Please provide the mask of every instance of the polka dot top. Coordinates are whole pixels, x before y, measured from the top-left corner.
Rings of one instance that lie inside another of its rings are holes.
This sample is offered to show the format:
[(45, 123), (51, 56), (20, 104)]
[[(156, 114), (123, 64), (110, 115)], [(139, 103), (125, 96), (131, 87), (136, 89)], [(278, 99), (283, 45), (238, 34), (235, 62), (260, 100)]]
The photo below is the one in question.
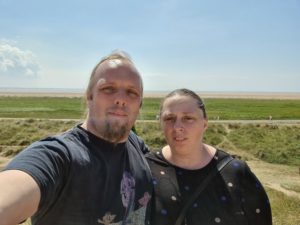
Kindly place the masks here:
[[(234, 158), (218, 175), (216, 175), (191, 206), (186, 215), (185, 220), (185, 225), (197, 225), (201, 224), (206, 225), (272, 225), (271, 211), (269, 201), (264, 188), (245, 162)], [(211, 170), (215, 168), (219, 160), (222, 160), (228, 154), (221, 150), (217, 150), (216, 154), (209, 164), (203, 168), (194, 170), (184, 169), (170, 164), (163, 156), (161, 150), (156, 152), (150, 152), (146, 157), (152, 172), (154, 188), (153, 201), (151, 207), (151, 214), (152, 220), (151, 224), (156, 225), (174, 225), (176, 220), (179, 215), (182, 208), (194, 191), (201, 183)]]

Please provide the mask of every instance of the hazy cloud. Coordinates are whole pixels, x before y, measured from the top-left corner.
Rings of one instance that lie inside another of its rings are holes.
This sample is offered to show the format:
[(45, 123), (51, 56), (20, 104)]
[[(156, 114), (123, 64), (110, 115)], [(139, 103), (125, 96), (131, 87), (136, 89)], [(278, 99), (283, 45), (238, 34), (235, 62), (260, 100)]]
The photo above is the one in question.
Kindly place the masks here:
[(17, 47), (11, 42), (3, 41), (3, 39), (0, 43), (0, 76), (7, 76), (12, 78), (15, 77), (35, 77), (37, 76), (40, 69), (40, 67), (34, 55), (31, 51), (23, 50)]

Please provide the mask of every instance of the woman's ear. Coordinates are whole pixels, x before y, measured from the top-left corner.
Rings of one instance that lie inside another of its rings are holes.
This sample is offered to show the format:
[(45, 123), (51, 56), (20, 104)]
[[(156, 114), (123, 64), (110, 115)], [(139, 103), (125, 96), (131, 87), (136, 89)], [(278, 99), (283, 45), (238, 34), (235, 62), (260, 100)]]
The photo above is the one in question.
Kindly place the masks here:
[(208, 127), (208, 119), (206, 117), (204, 120), (204, 129), (205, 131)]

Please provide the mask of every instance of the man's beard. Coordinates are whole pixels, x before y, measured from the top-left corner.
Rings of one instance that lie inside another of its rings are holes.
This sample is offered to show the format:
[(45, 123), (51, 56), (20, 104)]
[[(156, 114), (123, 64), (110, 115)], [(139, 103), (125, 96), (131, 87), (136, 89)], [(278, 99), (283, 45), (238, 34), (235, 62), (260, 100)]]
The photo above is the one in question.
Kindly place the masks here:
[(102, 136), (104, 139), (114, 143), (117, 143), (123, 139), (127, 135), (128, 129), (128, 123), (122, 124), (121, 124), (117, 121), (112, 121), (114, 122), (108, 121), (106, 120), (103, 127), (100, 128), (101, 132), (100, 132)]

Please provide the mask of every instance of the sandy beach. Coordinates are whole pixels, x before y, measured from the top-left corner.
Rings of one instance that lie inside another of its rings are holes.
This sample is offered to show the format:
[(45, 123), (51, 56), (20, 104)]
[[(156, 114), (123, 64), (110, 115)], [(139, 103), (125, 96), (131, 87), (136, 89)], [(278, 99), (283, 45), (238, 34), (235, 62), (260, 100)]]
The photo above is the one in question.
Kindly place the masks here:
[[(300, 92), (196, 92), (203, 98), (232, 98), (253, 99), (300, 99)], [(65, 90), (48, 89), (42, 90), (44, 89), (22, 89), (18, 90), (14, 89), (8, 90), (10, 89), (0, 89), (0, 96), (18, 96), (23, 97), (21, 96), (40, 97), (84, 97), (84, 90), (69, 90), (63, 91)], [(156, 97), (160, 98), (165, 96), (169, 91), (144, 91), (144, 97)]]
[[(197, 92), (197, 94), (203, 98), (235, 98), (254, 99), (300, 99), (300, 92), (291, 93), (289, 92)], [(169, 92), (145, 92), (144, 96), (147, 97), (163, 97)]]

